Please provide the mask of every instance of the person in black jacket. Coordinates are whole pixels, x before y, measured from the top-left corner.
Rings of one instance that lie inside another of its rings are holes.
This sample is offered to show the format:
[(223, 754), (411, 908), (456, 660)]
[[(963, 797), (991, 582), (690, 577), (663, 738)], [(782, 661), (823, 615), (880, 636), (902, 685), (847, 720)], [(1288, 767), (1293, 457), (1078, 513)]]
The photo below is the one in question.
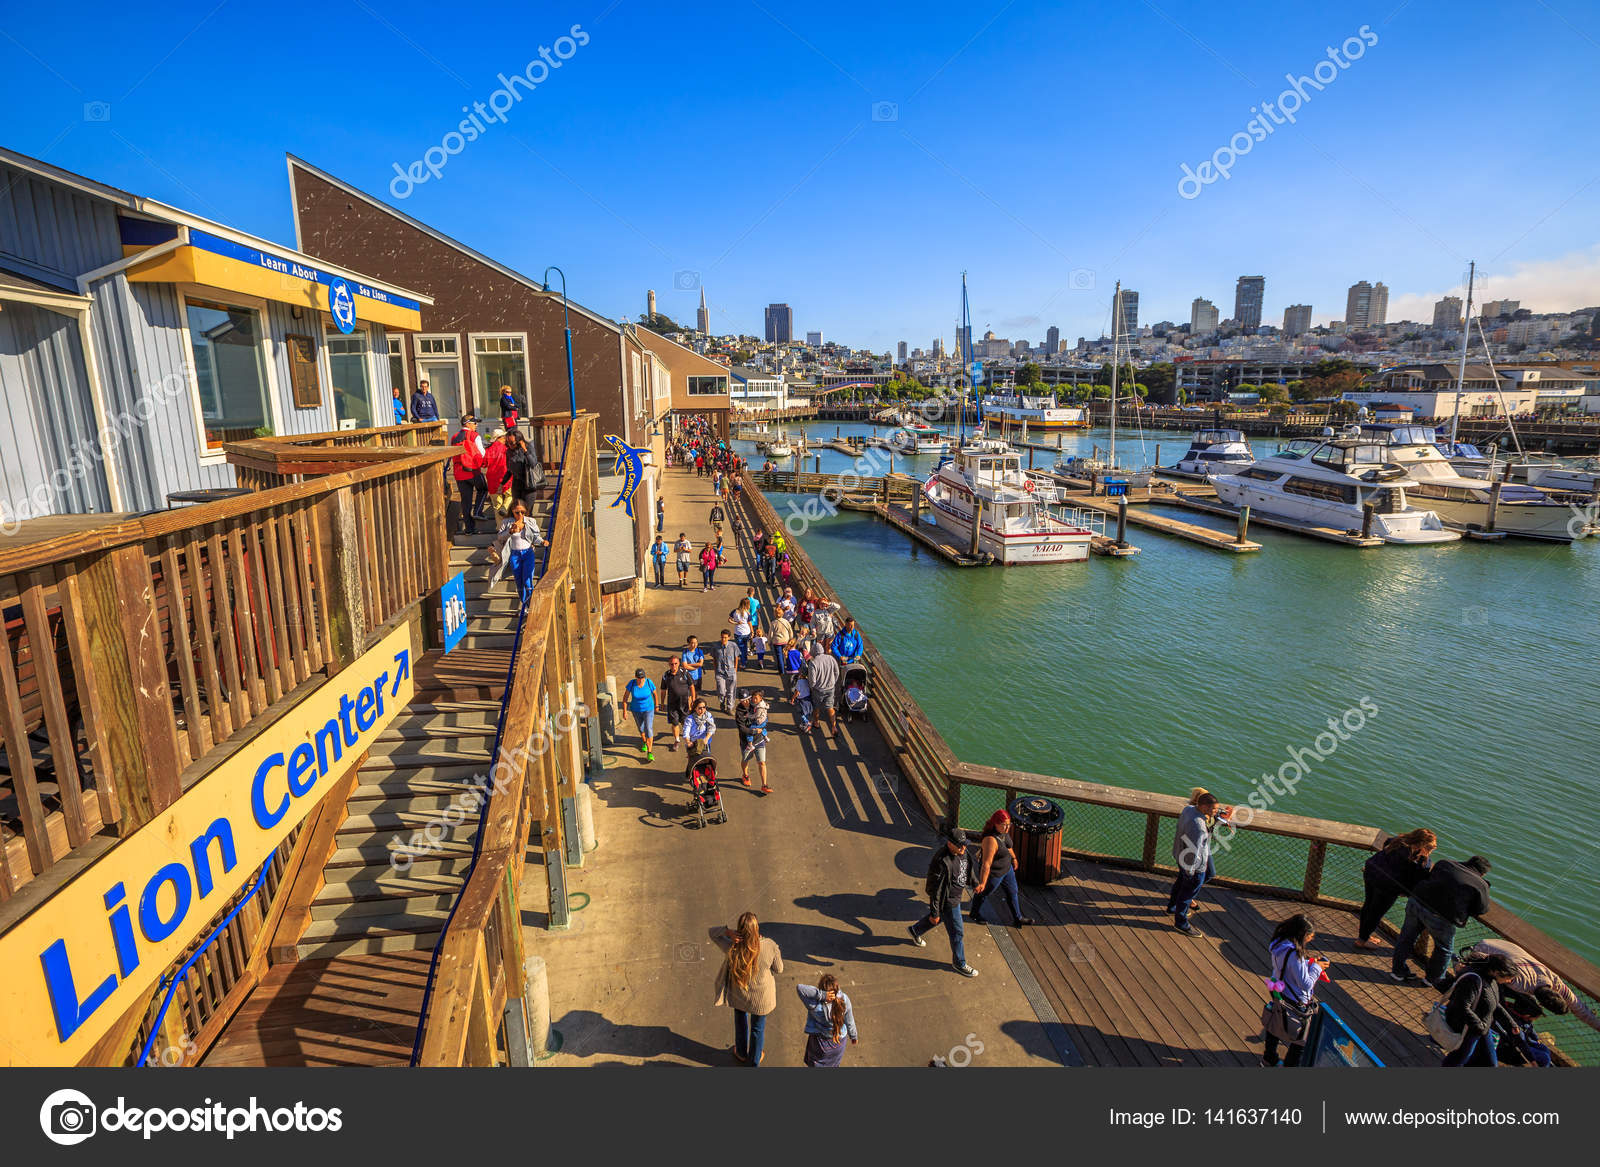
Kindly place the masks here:
[(1365, 892), (1355, 941), (1356, 947), (1367, 948), (1377, 947), (1370, 938), (1387, 912), (1401, 896), (1408, 896), (1429, 871), (1429, 857), (1437, 845), (1437, 838), (1431, 830), (1419, 829), (1389, 839), (1382, 848), (1365, 862), (1363, 874)]
[(967, 850), (969, 841), (965, 831), (959, 828), (952, 828), (945, 834), (944, 843), (932, 856), (925, 884), (930, 906), (928, 916), (909, 926), (911, 941), (920, 947), (927, 947), (921, 935), (943, 921), (950, 940), (953, 966), (958, 973), (969, 978), (978, 976), (978, 972), (967, 964), (964, 955), (962, 912), (962, 901), (967, 888), (976, 886), (975, 869)]
[(1464, 862), (1444, 860), (1434, 864), (1427, 876), (1417, 883), (1408, 902), (1404, 923), (1392, 956), (1391, 978), (1403, 983), (1415, 979), (1407, 967), (1417, 939), (1424, 930), (1434, 940), (1434, 950), (1429, 958), (1425, 972), (1427, 981), (1437, 986), (1450, 959), (1457, 929), (1465, 925), (1472, 917), (1482, 915), (1490, 906), (1489, 882), (1485, 878), (1490, 869), (1490, 862), (1482, 856), (1473, 856)]
[(1451, 987), (1445, 1010), (1445, 1021), (1451, 1029), (1464, 1034), (1461, 1044), (1443, 1058), (1442, 1067), (1477, 1066), (1495, 1068), (1498, 1064), (1492, 1030), (1497, 1021), (1515, 1028), (1517, 1024), (1502, 1008), (1499, 989), (1515, 976), (1515, 966), (1508, 956), (1497, 954), (1479, 960), (1469, 961)]

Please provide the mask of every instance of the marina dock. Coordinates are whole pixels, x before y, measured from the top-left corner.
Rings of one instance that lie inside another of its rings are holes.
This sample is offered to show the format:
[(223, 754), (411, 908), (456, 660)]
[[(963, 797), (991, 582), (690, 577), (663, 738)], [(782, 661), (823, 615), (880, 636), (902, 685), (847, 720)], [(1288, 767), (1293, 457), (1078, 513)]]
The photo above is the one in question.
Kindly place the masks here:
[[(1157, 531), (1168, 536), (1184, 539), (1214, 549), (1237, 553), (1259, 552), (1261, 544), (1228, 533), (1188, 523), (1148, 511), (1131, 503), (1126, 508), (1126, 523)], [(1073, 500), (1073, 505), (1095, 510), (1114, 518), (1118, 516), (1121, 509), (1116, 501), (1105, 497), (1087, 496)], [(1159, 501), (1145, 498), (1144, 502)]]
[[(1364, 549), (1384, 546), (1384, 539), (1370, 536), (1363, 536), (1358, 532), (1344, 531), (1302, 523), (1251, 511), (1250, 522), (1333, 543)], [(1218, 516), (1238, 519), (1239, 511), (1235, 508), (1216, 500), (1206, 501), (1179, 490), (1168, 501), (1176, 505)]]

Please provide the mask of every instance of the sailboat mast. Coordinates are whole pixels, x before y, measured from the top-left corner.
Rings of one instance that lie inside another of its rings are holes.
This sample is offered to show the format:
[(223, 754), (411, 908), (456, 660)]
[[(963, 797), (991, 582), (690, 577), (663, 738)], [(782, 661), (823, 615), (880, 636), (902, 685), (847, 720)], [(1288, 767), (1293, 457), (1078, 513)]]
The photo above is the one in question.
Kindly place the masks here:
[(1470, 261), (1469, 266), (1469, 273), (1463, 319), (1463, 334), (1458, 369), (1455, 402), (1451, 423), (1450, 442), (1452, 449), (1456, 443), (1459, 429), (1459, 413), (1462, 400), (1472, 317), (1472, 300), (1475, 271), (1475, 261)]
[(965, 271), (962, 272), (962, 307), (960, 324), (962, 344), (963, 375), (959, 379), (962, 389), (958, 417), (958, 450), (964, 445), (965, 437), (964, 423), (965, 419), (966, 387), (972, 372), (973, 356), (971, 337), (970, 314)]
[(1122, 317), (1122, 299), (1119, 279), (1116, 283), (1113, 304), (1113, 337), (1111, 385), (1110, 433), (1108, 459), (1109, 467), (1114, 471), (1116, 467), (1117, 382), (1118, 377), (1119, 345)]

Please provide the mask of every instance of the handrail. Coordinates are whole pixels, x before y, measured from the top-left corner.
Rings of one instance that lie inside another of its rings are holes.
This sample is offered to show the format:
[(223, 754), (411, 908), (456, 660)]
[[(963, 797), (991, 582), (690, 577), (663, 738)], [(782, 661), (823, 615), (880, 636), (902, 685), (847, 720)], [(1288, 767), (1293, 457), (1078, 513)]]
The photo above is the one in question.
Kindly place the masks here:
[[(517, 628), (508, 663), (505, 685), (490, 755), (496, 762), (485, 775), (482, 790), (485, 795), (474, 836), (473, 849), (462, 883), (461, 893), (455, 897), (433, 948), (419, 1011), (413, 1045), (408, 1064), (415, 1068), (421, 1059), (429, 1009), (436, 983), (438, 965), (457, 913), (476, 872), (486, 827), (489, 821), (495, 772), (503, 749), (505, 725), (516, 686), (524, 636), (528, 625), (527, 614), (535, 595), (531, 588), (519, 604)], [(563, 446), (563, 457), (553, 492), (551, 510), (553, 528), (559, 519), (562, 489), (568, 468), (566, 454), (570, 448), (571, 430), (570, 425)], [(552, 529), (545, 541), (543, 562), (539, 573), (541, 581), (547, 574), (550, 549), (555, 533)]]

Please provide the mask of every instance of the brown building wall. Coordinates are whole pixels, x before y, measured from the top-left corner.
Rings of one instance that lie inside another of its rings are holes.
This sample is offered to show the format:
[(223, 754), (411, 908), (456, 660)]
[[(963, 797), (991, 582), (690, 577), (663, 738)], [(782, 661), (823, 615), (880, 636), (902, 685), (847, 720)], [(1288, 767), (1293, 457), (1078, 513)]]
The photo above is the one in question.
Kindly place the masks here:
[[(457, 333), (465, 403), (487, 418), (498, 417), (497, 386), (487, 400), (473, 378), (469, 333), (526, 333), (530, 413), (567, 412), (569, 398), (560, 295), (543, 294), (386, 211), (291, 163), (301, 251), (434, 296), (434, 305), (422, 309), (422, 333)], [(644, 445), (648, 427), (625, 408), (625, 381), (633, 381), (618, 329), (573, 311), (570, 315), (578, 408), (599, 414), (599, 433), (625, 434), (630, 444)], [(415, 388), (416, 351), (413, 337), (404, 340), (410, 390)], [(643, 402), (646, 388), (631, 386), (635, 401)]]

